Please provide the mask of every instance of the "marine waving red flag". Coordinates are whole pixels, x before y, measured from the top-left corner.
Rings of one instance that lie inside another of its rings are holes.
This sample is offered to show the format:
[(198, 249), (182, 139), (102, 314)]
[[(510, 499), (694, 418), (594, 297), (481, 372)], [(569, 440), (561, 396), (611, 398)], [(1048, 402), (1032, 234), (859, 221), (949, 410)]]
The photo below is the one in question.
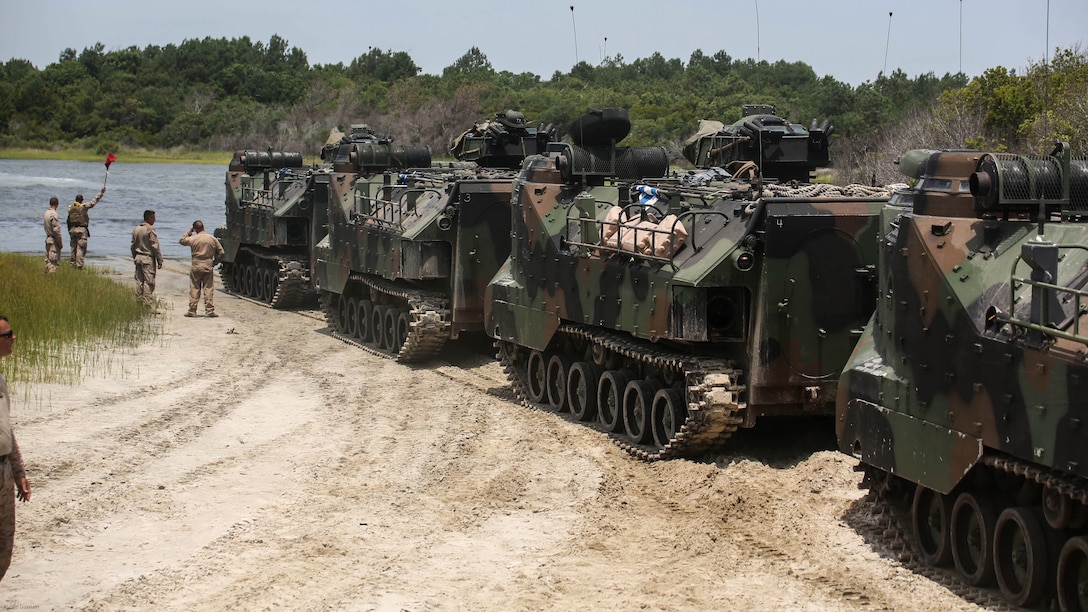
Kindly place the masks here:
[(109, 168), (112, 163), (118, 158), (112, 153), (108, 153), (105, 163), (106, 170), (103, 185), (103, 190), (105, 189), (108, 178)]

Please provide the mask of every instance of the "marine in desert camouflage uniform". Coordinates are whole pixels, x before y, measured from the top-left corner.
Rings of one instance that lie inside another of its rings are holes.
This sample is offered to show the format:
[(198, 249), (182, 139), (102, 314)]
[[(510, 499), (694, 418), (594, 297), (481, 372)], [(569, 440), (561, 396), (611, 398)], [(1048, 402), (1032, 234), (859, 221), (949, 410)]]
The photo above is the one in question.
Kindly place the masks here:
[(204, 231), (204, 226), (201, 220), (196, 220), (188, 231), (179, 239), (179, 244), (190, 247), (192, 255), (190, 277), (189, 309), (185, 316), (190, 317), (196, 316), (197, 308), (201, 293), (203, 293), (205, 312), (206, 317), (217, 317), (213, 303), (214, 285), (214, 268), (222, 259), (224, 255), (224, 249), (219, 240)]
[(70, 237), (71, 252), (69, 261), (71, 266), (78, 269), (83, 268), (87, 248), (88, 240), (90, 236), (88, 210), (94, 207), (100, 200), (106, 191), (104, 186), (99, 193), (89, 203), (84, 203), (82, 194), (77, 195), (74, 202), (68, 208), (67, 225)]
[(150, 307), (154, 304), (153, 297), (157, 269), (162, 269), (163, 260), (156, 232), (153, 227), (156, 219), (155, 212), (151, 210), (145, 210), (143, 216), (143, 222), (134, 229), (132, 234), (131, 253), (135, 263), (136, 298)]
[(60, 253), (63, 248), (63, 242), (57, 210), (59, 199), (55, 196), (50, 199), (49, 208), (44, 212), (43, 220), (46, 237), (45, 242), (46, 251), (44, 263), (45, 273), (53, 273), (58, 269), (60, 258)]
[[(31, 487), (26, 475), (19, 447), (10, 422), (10, 395), (3, 374), (0, 372), (0, 581), (4, 577), (12, 559), (15, 529), (15, 501), (17, 496), (20, 501), (29, 502), (31, 497)], [(13, 330), (6, 317), (0, 314), (0, 359), (12, 353), (15, 337)]]

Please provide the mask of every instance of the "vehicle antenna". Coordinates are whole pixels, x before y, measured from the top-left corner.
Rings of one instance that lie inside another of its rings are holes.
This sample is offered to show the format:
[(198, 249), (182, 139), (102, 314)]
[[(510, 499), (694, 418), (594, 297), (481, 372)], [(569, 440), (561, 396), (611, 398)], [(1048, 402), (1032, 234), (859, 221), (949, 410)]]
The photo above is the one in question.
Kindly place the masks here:
[(887, 76), (886, 68), (887, 62), (888, 49), (890, 44), (891, 21), (893, 13), (889, 10), (888, 35), (887, 33), (886, 50), (884, 60), (884, 67), (882, 73)]
[(578, 52), (576, 24), (574, 16), (574, 5), (570, 5), (570, 9), (572, 17), (572, 26), (574, 37), (575, 61), (576, 66), (579, 62)]

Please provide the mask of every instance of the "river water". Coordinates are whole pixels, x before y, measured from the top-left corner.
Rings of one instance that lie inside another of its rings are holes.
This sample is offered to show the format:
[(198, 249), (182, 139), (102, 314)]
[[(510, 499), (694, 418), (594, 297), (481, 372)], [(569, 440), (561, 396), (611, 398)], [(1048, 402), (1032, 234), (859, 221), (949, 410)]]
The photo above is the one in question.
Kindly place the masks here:
[[(130, 257), (131, 230), (140, 223), (144, 209), (156, 210), (156, 229), (164, 257), (176, 259), (190, 258), (190, 249), (177, 243), (195, 219), (201, 219), (209, 232), (225, 222), (225, 175), (230, 159), (225, 157), (222, 164), (124, 163), (123, 157), (112, 163), (106, 183), (107, 193), (90, 212), (90, 235), (87, 259)], [(65, 223), (67, 207), (80, 192), (88, 202), (101, 189), (105, 176), (105, 155), (102, 162), (89, 162), (38, 160), (0, 160), (0, 251), (44, 255), (43, 215), (53, 195), (61, 200), (58, 208), (64, 239), (63, 261), (68, 259), (70, 245)]]

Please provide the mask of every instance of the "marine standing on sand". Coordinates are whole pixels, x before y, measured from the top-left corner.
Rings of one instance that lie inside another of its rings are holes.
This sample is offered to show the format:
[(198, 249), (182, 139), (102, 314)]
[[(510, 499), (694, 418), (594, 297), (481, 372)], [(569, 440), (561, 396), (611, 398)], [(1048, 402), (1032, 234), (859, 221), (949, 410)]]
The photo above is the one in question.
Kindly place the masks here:
[(181, 245), (190, 247), (192, 255), (190, 277), (189, 309), (185, 317), (195, 317), (200, 296), (203, 291), (205, 313), (206, 317), (217, 317), (213, 304), (214, 284), (214, 268), (220, 261), (224, 255), (224, 249), (218, 239), (204, 231), (204, 225), (201, 220), (196, 220), (179, 241)]
[(44, 267), (46, 273), (54, 273), (59, 265), (61, 250), (64, 248), (57, 209), (60, 200), (55, 196), (50, 198), (49, 207), (45, 212), (43, 218), (46, 237), (45, 241), (46, 251)]
[(135, 265), (136, 295), (137, 299), (150, 307), (154, 305), (153, 296), (155, 285), (156, 270), (162, 268), (163, 260), (154, 226), (156, 218), (154, 210), (145, 210), (143, 214), (143, 222), (134, 229), (132, 235), (131, 252)]
[[(12, 559), (15, 529), (15, 497), (24, 502), (29, 502), (31, 497), (31, 487), (26, 475), (21, 453), (10, 422), (10, 394), (1, 371), (0, 374), (0, 581), (4, 577)], [(15, 337), (13, 330), (6, 316), (0, 315), (0, 359), (12, 354)]]
[(83, 268), (88, 240), (90, 236), (88, 210), (94, 207), (100, 200), (106, 191), (104, 186), (99, 193), (88, 203), (84, 203), (82, 194), (77, 195), (74, 202), (68, 208), (67, 226), (70, 237), (70, 265), (78, 269)]

